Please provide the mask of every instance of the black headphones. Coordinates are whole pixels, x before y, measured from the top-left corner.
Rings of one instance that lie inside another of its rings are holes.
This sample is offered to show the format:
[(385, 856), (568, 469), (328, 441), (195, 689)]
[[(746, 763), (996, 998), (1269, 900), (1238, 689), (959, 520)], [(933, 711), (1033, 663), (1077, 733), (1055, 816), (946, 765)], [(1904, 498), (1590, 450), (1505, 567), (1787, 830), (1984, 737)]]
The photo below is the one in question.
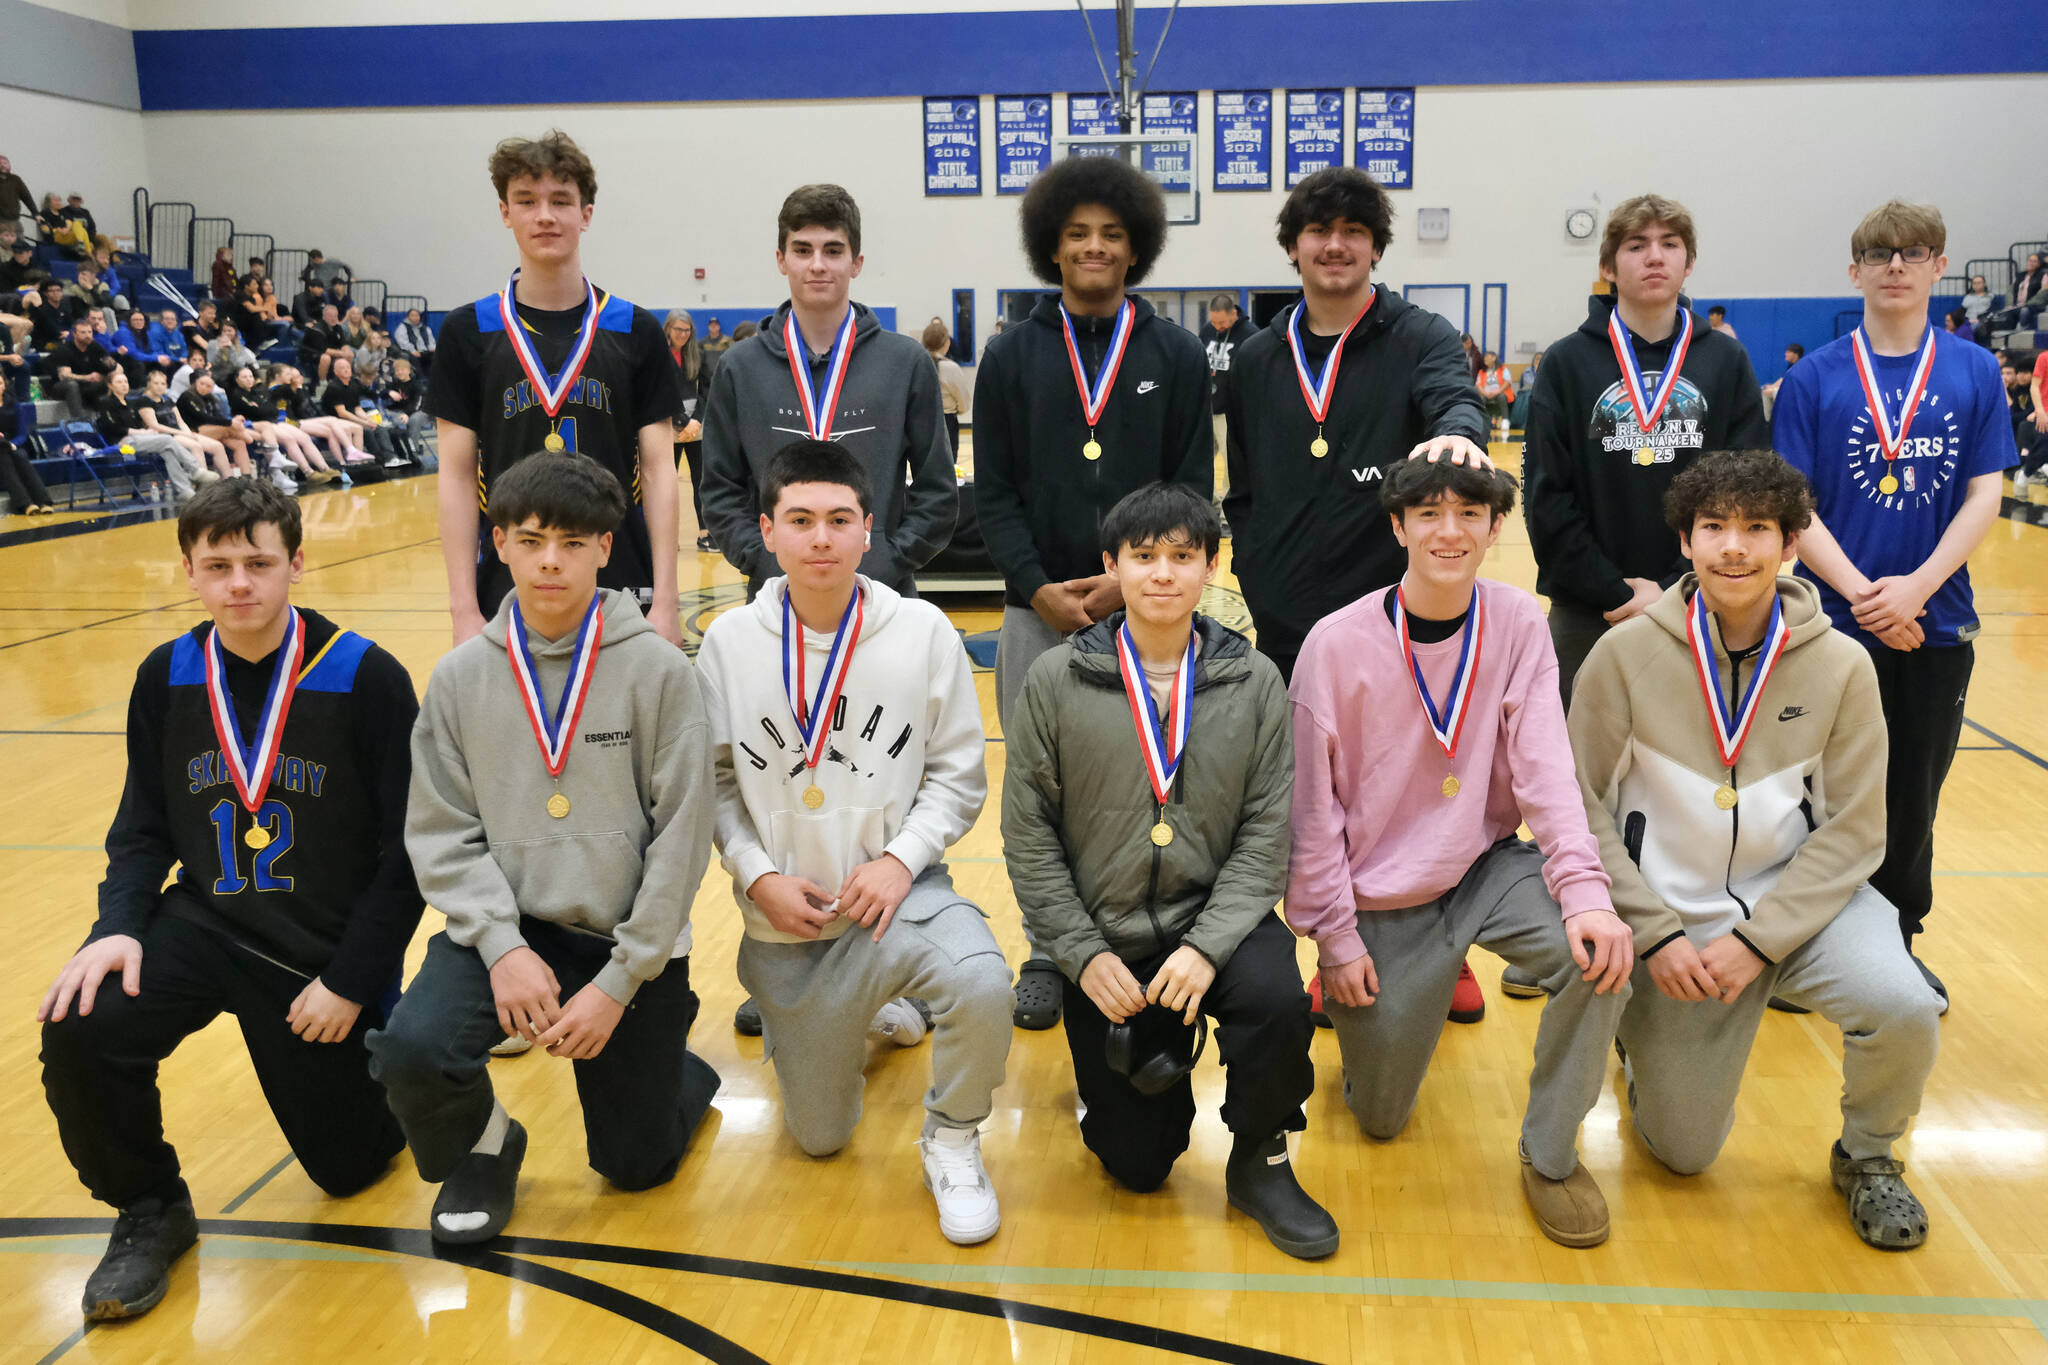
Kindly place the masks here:
[[(1104, 1046), (1105, 1063), (1112, 1072), (1124, 1078), (1141, 1094), (1152, 1096), (1165, 1092), (1191, 1073), (1202, 1055), (1208, 1034), (1208, 1021), (1206, 1015), (1198, 1014), (1194, 1032), (1195, 1042), (1190, 1054), (1183, 1056), (1178, 1043), (1189, 1031), (1184, 1027), (1175, 1031), (1175, 1043), (1164, 1047), (1134, 1066), (1134, 1032), (1131, 1020), (1111, 1024), (1106, 1035)], [(1177, 1016), (1179, 1011), (1166, 1011)]]

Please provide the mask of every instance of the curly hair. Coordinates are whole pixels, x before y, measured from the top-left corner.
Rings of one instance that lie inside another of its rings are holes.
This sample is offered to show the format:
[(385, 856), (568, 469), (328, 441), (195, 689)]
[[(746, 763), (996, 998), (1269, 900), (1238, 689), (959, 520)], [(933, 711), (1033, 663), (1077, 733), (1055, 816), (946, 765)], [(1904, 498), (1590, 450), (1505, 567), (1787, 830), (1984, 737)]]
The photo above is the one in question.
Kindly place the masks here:
[(1775, 521), (1786, 536), (1806, 529), (1812, 522), (1813, 498), (1806, 478), (1771, 449), (1708, 452), (1673, 479), (1662, 501), (1666, 524), (1681, 537), (1690, 537), (1699, 516), (1729, 519), (1748, 515)]
[(1030, 269), (1040, 280), (1056, 286), (1063, 281), (1055, 258), (1066, 222), (1077, 208), (1091, 204), (1105, 207), (1120, 220), (1131, 242), (1133, 260), (1124, 282), (1130, 287), (1141, 283), (1162, 250), (1166, 234), (1165, 199), (1157, 184), (1129, 163), (1117, 157), (1069, 157), (1039, 174), (1027, 189), (1020, 207), (1021, 240)]
[(1365, 171), (1350, 167), (1335, 166), (1308, 175), (1291, 191), (1278, 214), (1276, 239), (1285, 251), (1293, 251), (1302, 232), (1312, 224), (1330, 224), (1341, 218), (1364, 226), (1372, 233), (1376, 261), (1392, 243), (1392, 204), (1385, 190)]
[(1455, 464), (1448, 458), (1429, 460), (1412, 458), (1395, 462), (1384, 470), (1380, 490), (1381, 508), (1395, 518), (1401, 518), (1406, 510), (1448, 498), (1487, 505), (1495, 521), (1512, 511), (1519, 482), (1508, 472), (1472, 464)]
[(566, 133), (552, 128), (539, 140), (519, 138), (507, 139), (497, 144), (489, 161), (489, 171), (500, 202), (505, 202), (510, 181), (519, 178), (541, 179), (551, 177), (578, 185), (581, 205), (593, 205), (597, 190), (596, 174), (591, 160)]

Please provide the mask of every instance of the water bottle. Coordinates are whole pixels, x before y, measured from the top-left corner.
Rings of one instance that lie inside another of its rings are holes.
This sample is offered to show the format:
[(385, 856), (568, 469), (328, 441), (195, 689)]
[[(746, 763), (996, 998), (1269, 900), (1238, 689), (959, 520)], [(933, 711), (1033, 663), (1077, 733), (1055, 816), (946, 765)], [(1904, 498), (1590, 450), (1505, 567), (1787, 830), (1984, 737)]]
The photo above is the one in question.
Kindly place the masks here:
[(31, 376), (29, 389), (31, 402), (40, 403), (43, 399), (43, 390), (40, 376)]

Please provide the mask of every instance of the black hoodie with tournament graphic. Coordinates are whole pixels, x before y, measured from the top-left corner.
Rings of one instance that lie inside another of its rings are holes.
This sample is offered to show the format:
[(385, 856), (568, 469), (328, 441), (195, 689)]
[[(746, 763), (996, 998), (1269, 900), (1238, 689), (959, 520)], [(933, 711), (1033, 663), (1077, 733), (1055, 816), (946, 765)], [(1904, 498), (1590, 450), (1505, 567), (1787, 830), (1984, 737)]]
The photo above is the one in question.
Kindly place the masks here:
[[(1769, 448), (1770, 432), (1751, 360), (1739, 340), (1713, 331), (1705, 317), (1692, 313), (1692, 335), (1675, 389), (1649, 434), (1637, 422), (1607, 330), (1615, 298), (1595, 295), (1579, 328), (1546, 350), (1530, 402), (1524, 458), (1526, 518), (1537, 563), (1539, 593), (1601, 612), (1612, 611), (1632, 596), (1625, 578), (1646, 578), (1668, 586), (1690, 567), (1662, 514), (1663, 499), (1673, 479), (1706, 451)], [(1648, 397), (1654, 395), (1679, 331), (1656, 343), (1630, 335)]]

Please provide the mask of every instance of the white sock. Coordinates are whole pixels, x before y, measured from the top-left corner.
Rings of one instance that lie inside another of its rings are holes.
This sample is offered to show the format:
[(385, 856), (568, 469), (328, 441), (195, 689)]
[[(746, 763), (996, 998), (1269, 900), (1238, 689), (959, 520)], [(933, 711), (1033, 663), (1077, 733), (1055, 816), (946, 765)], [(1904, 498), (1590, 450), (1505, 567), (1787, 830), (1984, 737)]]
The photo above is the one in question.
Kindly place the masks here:
[(492, 1111), (482, 1135), (473, 1147), (471, 1152), (487, 1155), (499, 1155), (509, 1132), (510, 1121), (509, 1114), (500, 1101), (494, 1100)]

